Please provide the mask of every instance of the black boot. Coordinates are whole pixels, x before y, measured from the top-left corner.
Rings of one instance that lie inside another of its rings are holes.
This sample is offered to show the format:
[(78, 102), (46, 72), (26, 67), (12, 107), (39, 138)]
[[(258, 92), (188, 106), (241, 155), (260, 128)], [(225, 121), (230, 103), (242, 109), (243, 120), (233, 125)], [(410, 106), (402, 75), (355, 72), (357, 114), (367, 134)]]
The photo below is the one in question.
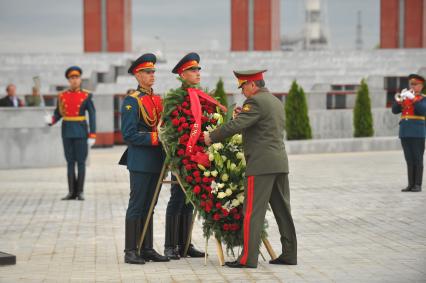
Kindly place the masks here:
[(134, 264), (144, 264), (145, 260), (138, 255), (137, 246), (138, 237), (140, 234), (140, 221), (139, 219), (135, 220), (130, 219), (126, 219), (125, 226), (125, 255), (124, 259), (125, 263)]
[(415, 173), (414, 166), (412, 165), (408, 165), (407, 167), (408, 185), (406, 188), (401, 190), (403, 192), (411, 192), (414, 187), (415, 183), (414, 181), (415, 177)]
[(415, 178), (414, 187), (410, 190), (413, 192), (421, 192), (422, 190), (422, 184), (423, 170), (423, 166), (416, 166), (415, 169)]
[(77, 193), (76, 195), (76, 199), (79, 200), (83, 201), (84, 200), (84, 196), (83, 192), (85, 176), (85, 172), (83, 171), (78, 173), (77, 183), (77, 187), (76, 189)]
[[(192, 220), (192, 212), (191, 214), (181, 215), (181, 222), (179, 226), (180, 227), (179, 240), (179, 252), (181, 257), (184, 257), (184, 253), (185, 247), (189, 237), (191, 237), (190, 230), (191, 232)], [(187, 252), (186, 256), (193, 257), (204, 257), (205, 253), (197, 250), (190, 242)]]
[(177, 247), (178, 243), (179, 223), (180, 218), (179, 215), (166, 215), (165, 239), (165, 244), (164, 255), (168, 257), (173, 260), (179, 260), (180, 256), (179, 251)]
[[(153, 249), (153, 224), (152, 217), (151, 217), (142, 245), (141, 252), (140, 256), (146, 261), (162, 262), (166, 262), (171, 260), (166, 256), (163, 256)], [(140, 235), (141, 235), (143, 230), (144, 225), (143, 227), (145, 221), (141, 221), (141, 231)]]
[(62, 200), (70, 200), (75, 199), (75, 192), (76, 188), (75, 179), (75, 175), (71, 173), (70, 172), (67, 176), (68, 182), (68, 187), (69, 191), (67, 195), (64, 197), (60, 199)]

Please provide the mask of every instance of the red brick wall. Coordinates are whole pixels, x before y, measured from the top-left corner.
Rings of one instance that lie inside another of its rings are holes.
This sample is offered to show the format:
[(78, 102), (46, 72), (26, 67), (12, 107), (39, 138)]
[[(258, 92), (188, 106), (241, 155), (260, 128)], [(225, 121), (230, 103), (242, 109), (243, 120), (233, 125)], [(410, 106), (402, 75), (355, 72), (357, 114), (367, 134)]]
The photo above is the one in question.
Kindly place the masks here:
[(279, 12), (279, 0), (254, 0), (254, 50), (278, 50), (280, 47), (280, 31), (279, 27), (280, 23)]
[(107, 8), (106, 6), (107, 14), (107, 48), (109, 52), (118, 52), (131, 51), (131, 0), (107, 0)]
[(248, 51), (248, 0), (231, 0), (231, 51)]
[(423, 26), (424, 28), (423, 17), (424, 11), (426, 7), (424, 5), (423, 0), (405, 0), (405, 8), (404, 15), (405, 19), (404, 28), (404, 48), (421, 48), (423, 45)]
[(83, 5), (84, 14), (83, 18), (84, 22), (83, 27), (84, 25), (84, 52), (97, 52), (101, 51), (102, 46), (101, 31), (101, 0), (84, 0)]

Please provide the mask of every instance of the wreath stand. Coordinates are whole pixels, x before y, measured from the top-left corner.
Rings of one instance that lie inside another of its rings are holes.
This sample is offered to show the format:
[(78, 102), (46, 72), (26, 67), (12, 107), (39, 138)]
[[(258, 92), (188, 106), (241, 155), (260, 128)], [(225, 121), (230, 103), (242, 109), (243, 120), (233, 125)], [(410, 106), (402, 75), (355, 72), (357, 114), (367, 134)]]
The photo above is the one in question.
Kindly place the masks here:
[[(166, 164), (164, 164), (161, 171), (156, 187), (152, 201), (150, 205), (148, 213), (139, 242), (138, 248), (139, 252), (149, 224), (155, 204), (158, 198), (160, 190), (162, 184), (175, 184), (176, 182), (164, 180), (165, 176), (167, 172), (166, 168)], [(196, 216), (197, 216), (197, 209), (195, 209), (193, 215), (188, 238), (184, 248), (183, 257), (186, 257), (189, 246), (191, 242), (192, 232)], [(217, 254), (220, 266), (224, 266), (225, 262), (223, 249), (221, 241), (215, 237), (215, 239), (217, 250)], [(263, 238), (262, 240), (265, 247), (271, 258), (276, 260), (277, 256), (267, 238)], [(183, 185), (181, 177), (176, 172), (172, 170), (172, 174), (177, 178), (177, 182), (182, 190), (186, 196), (186, 192)], [(208, 239), (206, 239), (205, 250), (205, 265), (207, 265), (207, 255)], [(264, 260), (266, 260), (261, 251), (260, 254)], [(190, 200), (191, 204), (196, 208), (195, 204)]]

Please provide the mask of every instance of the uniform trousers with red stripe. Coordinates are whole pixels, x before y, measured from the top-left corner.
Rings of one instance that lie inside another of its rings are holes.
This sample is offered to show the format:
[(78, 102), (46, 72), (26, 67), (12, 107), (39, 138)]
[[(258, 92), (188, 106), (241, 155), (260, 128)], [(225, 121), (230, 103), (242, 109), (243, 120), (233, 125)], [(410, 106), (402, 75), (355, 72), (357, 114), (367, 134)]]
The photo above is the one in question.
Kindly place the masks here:
[(275, 217), (281, 237), (282, 251), (281, 260), (297, 261), (297, 241), (295, 228), (291, 214), (290, 201), (290, 194), (288, 177), (288, 173), (277, 173), (275, 174), (270, 174), (251, 176), (246, 177), (246, 181), (244, 205), (244, 213), (243, 232), (244, 238), (243, 251), (238, 259), (241, 264), (253, 267), (257, 267), (258, 261), (259, 249), (261, 238), (261, 232), (263, 227), (268, 204), (269, 203)]

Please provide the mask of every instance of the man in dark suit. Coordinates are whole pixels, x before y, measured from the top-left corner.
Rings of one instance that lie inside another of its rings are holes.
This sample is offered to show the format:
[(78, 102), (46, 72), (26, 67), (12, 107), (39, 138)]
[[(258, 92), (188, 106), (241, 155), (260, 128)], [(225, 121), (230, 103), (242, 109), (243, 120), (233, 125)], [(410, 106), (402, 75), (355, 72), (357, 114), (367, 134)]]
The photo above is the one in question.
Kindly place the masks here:
[(9, 84), (6, 88), (7, 95), (4, 97), (0, 99), (0, 107), (20, 107), (24, 106), (24, 105), (21, 99), (19, 99), (16, 95), (16, 86), (13, 84)]
[(149, 220), (149, 224), (142, 245), (140, 254), (138, 254), (138, 244), (148, 213), (150, 205), (153, 200), (156, 187), (165, 158), (165, 154), (158, 139), (157, 128), (162, 110), (162, 102), (161, 97), (153, 93), (153, 89), (156, 58), (154, 54), (149, 53), (141, 56), (130, 66), (128, 72), (134, 76), (138, 83), (137, 89), (126, 96), (123, 102), (121, 112), (121, 129), (123, 138), (128, 147), (118, 164), (127, 165), (130, 175), (130, 197), (125, 219), (125, 253), (124, 262), (132, 264), (143, 264), (147, 261), (163, 262), (170, 261), (168, 257), (160, 255), (153, 248), (153, 214)]
[[(94, 146), (96, 135), (96, 117), (95, 108), (92, 99), (92, 94), (88, 91), (81, 88), (81, 79), (82, 69), (76, 66), (72, 66), (66, 70), (65, 75), (69, 82), (70, 88), (58, 94), (57, 106), (50, 121), (46, 121), (50, 126), (62, 119), (62, 137), (65, 156), (67, 162), (68, 194), (61, 200), (72, 200), (70, 199), (84, 200), (83, 192), (85, 176), (85, 164), (88, 153), (88, 146)], [(86, 120), (86, 110), (89, 115), (89, 132)], [(75, 168), (77, 163), (78, 174), (76, 177)]]
[(404, 192), (419, 192), (422, 190), (423, 164), (423, 158), (425, 147), (425, 137), (426, 133), (425, 126), (426, 104), (425, 95), (421, 93), (425, 82), (424, 77), (416, 74), (410, 74), (408, 78), (409, 80), (410, 89), (402, 91), (399, 98), (395, 100), (392, 106), (392, 111), (395, 115), (401, 113), (401, 119), (399, 125), (399, 136), (402, 145), (407, 166), (408, 186), (401, 191)]

